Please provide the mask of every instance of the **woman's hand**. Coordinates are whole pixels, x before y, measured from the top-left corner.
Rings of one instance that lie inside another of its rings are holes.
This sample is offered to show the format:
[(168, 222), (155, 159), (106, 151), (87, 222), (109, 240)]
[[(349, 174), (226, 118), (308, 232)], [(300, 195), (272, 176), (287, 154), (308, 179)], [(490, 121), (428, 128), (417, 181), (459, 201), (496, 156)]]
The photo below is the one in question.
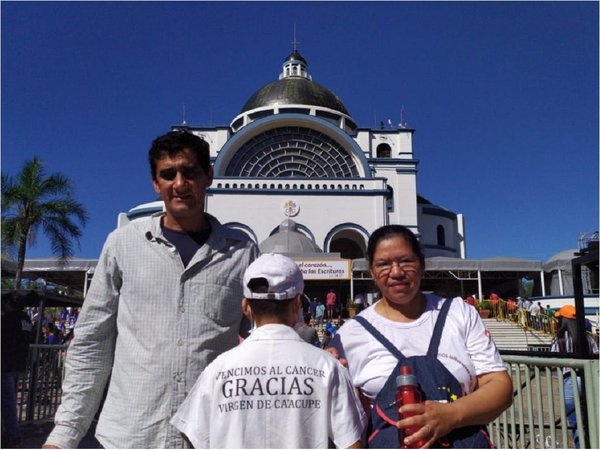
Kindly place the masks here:
[(405, 438), (405, 443), (409, 445), (417, 442), (422, 439), (428, 441), (421, 448), (428, 448), (441, 438), (450, 433), (453, 429), (473, 425), (485, 425), (500, 415), (512, 403), (512, 382), (506, 371), (478, 375), (478, 389), (452, 403), (443, 403), (432, 401), (427, 401), (423, 403), (404, 405), (399, 409), (402, 414), (411, 413), (416, 415), (396, 422), (399, 429), (411, 426), (418, 426), (423, 427), (412, 435)]
[(420, 448), (429, 448), (440, 438), (446, 435), (458, 425), (456, 416), (453, 412), (452, 404), (432, 401), (425, 401), (424, 403), (403, 405), (400, 409), (400, 414), (412, 414), (412, 416), (401, 420), (397, 422), (397, 427), (403, 429), (413, 426), (418, 426), (421, 428), (412, 435), (405, 437), (404, 444), (410, 447), (420, 441), (427, 442)]
[(336, 348), (332, 347), (327, 347), (323, 350), (329, 353), (339, 361), (341, 365), (347, 368), (348, 367), (348, 363), (346, 359), (344, 358), (340, 358), (339, 354)]

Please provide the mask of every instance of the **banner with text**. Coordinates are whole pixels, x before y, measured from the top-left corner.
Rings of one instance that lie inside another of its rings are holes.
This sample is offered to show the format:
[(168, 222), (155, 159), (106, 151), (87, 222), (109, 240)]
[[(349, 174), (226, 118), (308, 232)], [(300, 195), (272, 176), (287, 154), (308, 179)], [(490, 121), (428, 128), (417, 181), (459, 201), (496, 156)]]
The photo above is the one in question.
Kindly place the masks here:
[(334, 279), (343, 280), (347, 280), (351, 278), (351, 260), (295, 260), (302, 272), (305, 280), (329, 280)]

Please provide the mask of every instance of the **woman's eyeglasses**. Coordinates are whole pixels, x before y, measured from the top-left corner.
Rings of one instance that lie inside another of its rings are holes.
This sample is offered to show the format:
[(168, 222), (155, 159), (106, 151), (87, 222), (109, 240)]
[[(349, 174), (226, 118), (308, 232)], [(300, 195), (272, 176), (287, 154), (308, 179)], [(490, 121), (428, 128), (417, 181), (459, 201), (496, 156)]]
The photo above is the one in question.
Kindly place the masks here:
[(388, 276), (391, 272), (393, 267), (396, 266), (404, 272), (417, 272), (419, 265), (419, 261), (410, 259), (412, 260), (388, 261), (377, 261), (373, 264), (373, 268), (375, 273), (378, 278)]

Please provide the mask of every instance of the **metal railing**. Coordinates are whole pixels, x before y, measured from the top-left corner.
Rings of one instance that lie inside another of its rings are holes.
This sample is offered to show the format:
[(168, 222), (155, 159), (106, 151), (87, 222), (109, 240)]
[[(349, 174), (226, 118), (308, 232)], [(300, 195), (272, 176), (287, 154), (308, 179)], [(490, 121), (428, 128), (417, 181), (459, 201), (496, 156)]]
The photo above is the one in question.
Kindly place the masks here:
[(542, 313), (534, 317), (529, 311), (522, 308), (518, 308), (516, 303), (511, 304), (500, 298), (497, 303), (491, 305), (492, 317), (496, 318), (496, 320), (515, 323), (520, 327), (526, 330), (531, 330), (552, 336), (556, 334), (557, 320), (550, 315)]
[(593, 360), (567, 359), (531, 356), (502, 355), (513, 381), (514, 397), (512, 405), (495, 420), (488, 425), (491, 439), (498, 448), (575, 448), (573, 438), (573, 429), (568, 425), (565, 404), (564, 381), (563, 368), (574, 380), (577, 372), (583, 376), (581, 395), (575, 388), (573, 393), (578, 434), (581, 448), (598, 448), (598, 393), (599, 363), (597, 359)]
[(50, 345), (32, 344), (30, 347), (27, 368), (18, 384), (17, 401), (17, 412), (19, 421), (27, 422), (53, 418), (57, 408), (61, 401), (62, 391), (62, 381), (64, 373), (64, 362), (67, 346), (63, 345)]
[[(568, 426), (564, 404), (563, 367), (575, 376), (575, 371), (583, 375), (582, 396), (575, 391), (575, 410), (581, 448), (599, 448), (598, 406), (599, 360), (564, 359), (553, 357), (502, 355), (513, 382), (514, 398), (512, 405), (488, 426), (490, 437), (497, 448), (574, 448), (572, 428)], [(19, 384), (18, 403), (18, 416), (20, 421), (34, 421), (53, 418), (61, 399), (65, 357), (67, 346), (45, 345), (31, 345), (28, 368)]]

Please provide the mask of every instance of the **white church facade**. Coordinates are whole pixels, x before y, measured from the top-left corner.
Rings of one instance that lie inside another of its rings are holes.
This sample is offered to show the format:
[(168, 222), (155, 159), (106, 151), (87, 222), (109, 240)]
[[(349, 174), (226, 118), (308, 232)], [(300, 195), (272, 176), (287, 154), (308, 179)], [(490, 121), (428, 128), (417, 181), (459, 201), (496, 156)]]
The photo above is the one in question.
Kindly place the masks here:
[[(289, 254), (310, 253), (337, 254), (341, 259), (356, 260), (366, 257), (366, 245), (370, 234), (378, 227), (388, 224), (404, 224), (419, 236), (427, 257), (439, 256), (466, 258), (466, 242), (462, 215), (435, 205), (417, 194), (416, 185), (418, 161), (413, 150), (413, 130), (400, 125), (396, 127), (362, 128), (357, 125), (343, 103), (333, 92), (313, 81), (306, 60), (295, 50), (285, 59), (279, 79), (264, 86), (251, 95), (229, 126), (214, 127), (174, 126), (173, 129), (186, 129), (209, 142), (211, 159), (214, 166), (214, 180), (207, 197), (206, 209), (223, 223), (246, 234), (265, 251), (274, 250), (261, 244), (281, 230), (303, 234), (311, 248), (295, 248), (294, 243), (284, 252)], [(119, 225), (162, 209), (162, 201), (137, 206), (119, 217)]]
[[(303, 270), (307, 295), (323, 298), (329, 288), (334, 288), (342, 302), (362, 293), (370, 301), (376, 291), (365, 260), (368, 238), (375, 229), (386, 224), (401, 224), (410, 228), (419, 238), (426, 257), (426, 267), (421, 289), (449, 296), (474, 294), (483, 299), (493, 291), (504, 297), (520, 295), (522, 280), (535, 280), (533, 291), (527, 295), (545, 295), (548, 281), (553, 295), (569, 293), (558, 273), (559, 284), (550, 278), (558, 266), (553, 263), (544, 268), (540, 261), (511, 258), (467, 259), (465, 230), (463, 215), (434, 204), (417, 193), (418, 160), (413, 149), (413, 131), (404, 124), (371, 128), (358, 126), (342, 102), (333, 92), (313, 81), (306, 61), (296, 49), (285, 60), (278, 80), (268, 83), (251, 95), (229, 125), (209, 127), (178, 125), (171, 129), (184, 129), (201, 137), (209, 144), (211, 161), (214, 167), (214, 181), (207, 194), (206, 210), (224, 224), (245, 234), (258, 245), (261, 251), (283, 253), (293, 258)], [(46, 259), (26, 262), (28, 276), (50, 277), (75, 287), (82, 284), (84, 296), (97, 260), (72, 261), (68, 267)], [(163, 210), (163, 201), (150, 201), (119, 214), (118, 226)], [(572, 250), (564, 263), (571, 267)]]

